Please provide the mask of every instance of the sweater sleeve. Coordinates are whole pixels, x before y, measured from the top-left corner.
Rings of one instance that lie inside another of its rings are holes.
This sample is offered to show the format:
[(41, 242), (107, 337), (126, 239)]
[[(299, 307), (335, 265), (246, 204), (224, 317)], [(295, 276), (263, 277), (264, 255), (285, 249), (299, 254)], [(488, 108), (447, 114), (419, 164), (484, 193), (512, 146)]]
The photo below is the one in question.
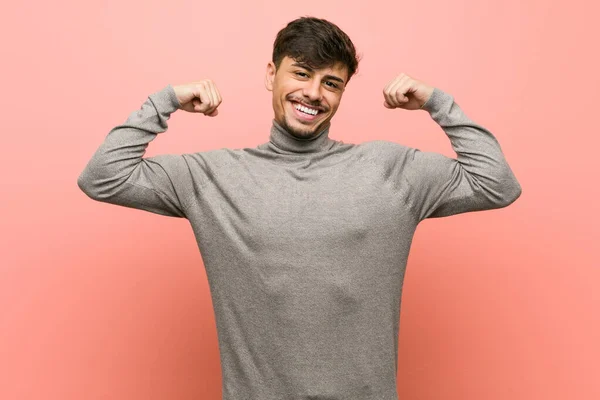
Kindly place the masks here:
[(435, 87), (433, 94), (422, 107), (443, 130), (449, 138), (452, 146), (457, 155), (456, 159), (447, 157), (439, 153), (422, 151), (409, 147), (405, 161), (405, 176), (411, 188), (409, 195), (411, 205), (419, 220), (448, 216), (466, 212), (486, 210), (506, 207), (517, 199), (521, 193), (521, 187), (506, 160), (498, 142), (491, 132), (469, 119), (450, 95)]
[(173, 87), (169, 85), (161, 90), (148, 96), (140, 109), (132, 112), (124, 123), (113, 128), (108, 134), (78, 178), (78, 185), (85, 194), (94, 200), (143, 210), (163, 215), (184, 218), (185, 212), (177, 187), (186, 183), (189, 176), (189, 169), (182, 155), (167, 154), (143, 158), (148, 145), (157, 135), (167, 130), (167, 120), (180, 106)]

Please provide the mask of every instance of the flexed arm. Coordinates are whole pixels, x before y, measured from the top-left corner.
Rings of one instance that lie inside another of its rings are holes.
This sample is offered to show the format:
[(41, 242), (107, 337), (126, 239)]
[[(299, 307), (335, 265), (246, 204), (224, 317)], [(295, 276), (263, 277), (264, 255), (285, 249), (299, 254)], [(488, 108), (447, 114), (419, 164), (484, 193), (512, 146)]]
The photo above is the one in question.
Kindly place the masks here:
[(411, 188), (409, 195), (411, 205), (420, 221), (426, 218), (442, 217), (466, 212), (493, 209), (505, 207), (512, 203), (520, 196), (522, 189), (506, 160), (497, 140), (490, 131), (472, 121), (461, 109), (452, 96), (439, 89), (425, 84), (405, 74), (401, 75), (389, 82), (384, 89), (385, 107), (390, 109), (423, 110), (427, 111), (435, 122), (439, 124), (449, 138), (457, 156), (456, 160), (438, 153), (426, 152), (411, 148), (407, 152), (403, 165), (403, 174)]
[(177, 217), (185, 217), (185, 205), (178, 188), (190, 181), (189, 168), (183, 155), (167, 154), (143, 158), (149, 142), (155, 139), (157, 135), (168, 130), (167, 121), (172, 113), (179, 109), (216, 117), (221, 99), (216, 87), (211, 81), (206, 80), (173, 87), (169, 85), (148, 97), (139, 110), (132, 112), (126, 121), (112, 129), (79, 176), (77, 183), (81, 190), (94, 200), (144, 210), (163, 215)]

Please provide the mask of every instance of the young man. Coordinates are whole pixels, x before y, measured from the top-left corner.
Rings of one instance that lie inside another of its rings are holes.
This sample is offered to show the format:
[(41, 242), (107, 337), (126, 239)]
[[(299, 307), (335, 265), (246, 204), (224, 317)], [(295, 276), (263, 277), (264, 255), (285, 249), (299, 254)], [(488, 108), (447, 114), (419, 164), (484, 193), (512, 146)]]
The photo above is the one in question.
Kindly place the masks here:
[(358, 63), (352, 41), (335, 25), (322, 19), (300, 18), (291, 22), (276, 35), (272, 61), (268, 63), (264, 84), (272, 93), (274, 116), (269, 141), (254, 148), (230, 149), (143, 158), (148, 143), (167, 130), (169, 115), (179, 109), (216, 117), (222, 97), (211, 80), (167, 87), (153, 94), (124, 123), (111, 130), (78, 179), (79, 188), (95, 200), (190, 220), (206, 269), (215, 311), (222, 367), (223, 400), (285, 400), (307, 399), (372, 400), (397, 400), (396, 387), (400, 301), (407, 258), (416, 226), (425, 219), (508, 206), (520, 196), (521, 188), (506, 161), (494, 135), (468, 118), (449, 94), (401, 73), (384, 88), (384, 107), (426, 111), (445, 132), (457, 154), (457, 159), (381, 140), (352, 145), (328, 138), (330, 123)]

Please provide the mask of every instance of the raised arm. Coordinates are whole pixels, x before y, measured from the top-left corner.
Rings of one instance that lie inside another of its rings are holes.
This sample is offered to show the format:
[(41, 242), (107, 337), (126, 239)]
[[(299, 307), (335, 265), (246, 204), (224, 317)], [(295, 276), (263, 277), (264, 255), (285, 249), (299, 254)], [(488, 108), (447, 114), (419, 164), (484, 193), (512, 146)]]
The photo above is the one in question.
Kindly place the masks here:
[[(474, 122), (462, 111), (452, 96), (437, 88), (420, 86), (418, 81), (409, 82), (405, 79), (406, 84), (400, 89), (409, 93), (408, 97), (414, 103), (413, 109), (422, 109), (428, 112), (433, 120), (441, 127), (450, 140), (453, 148), (457, 155), (456, 159), (447, 157), (439, 153), (422, 151), (412, 148), (407, 148), (402, 165), (402, 173), (411, 188), (408, 195), (412, 207), (419, 221), (428, 218), (444, 217), (461, 213), (501, 208), (512, 204), (521, 194), (521, 187), (506, 160), (498, 142), (489, 130)], [(424, 90), (419, 101), (416, 91), (411, 92), (405, 88), (416, 87)], [(389, 102), (399, 101), (395, 99), (390, 99)], [(410, 103), (404, 99), (404, 104)]]
[(108, 134), (80, 175), (77, 182), (82, 191), (92, 199), (117, 205), (144, 210), (158, 214), (175, 217), (186, 218), (185, 209), (184, 188), (190, 188), (193, 183), (185, 155), (167, 154), (143, 158), (148, 145), (158, 134), (167, 131), (167, 121), (172, 113), (179, 109), (214, 116), (221, 101), (214, 85), (202, 81), (174, 87), (169, 85), (148, 97), (139, 110), (132, 112), (124, 123), (113, 128)]

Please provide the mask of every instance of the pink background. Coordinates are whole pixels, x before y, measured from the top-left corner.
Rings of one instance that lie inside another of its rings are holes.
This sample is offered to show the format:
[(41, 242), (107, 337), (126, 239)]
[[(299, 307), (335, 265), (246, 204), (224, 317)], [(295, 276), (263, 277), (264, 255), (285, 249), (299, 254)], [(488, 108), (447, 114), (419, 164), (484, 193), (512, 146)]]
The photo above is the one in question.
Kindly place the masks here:
[(270, 95), (262, 83), (276, 33), (296, 16), (311, 15), (332, 20), (350, 35), (363, 58), (358, 75), (352, 79), (330, 130), (331, 138), (356, 143), (381, 138), (454, 157), (448, 138), (424, 111), (387, 110), (383, 105), (383, 86), (401, 71), (450, 93), (466, 113), (494, 133), (523, 188), (523, 195), (508, 208), (424, 221), (417, 230), (408, 264), (401, 315), (398, 384), (399, 399), (489, 400), (512, 399), (600, 399), (600, 270), (599, 255), (598, 164), (599, 128), (596, 120), (599, 95), (598, 6), (593, 1), (505, 1), (351, 2), (345, 1), (263, 2), (109, 1), (10, 2), (2, 8), (2, 145), (0, 149), (1, 186), (0, 349), (0, 399), (221, 399), (221, 375), (215, 323), (205, 271), (188, 221), (91, 201), (76, 185), (77, 177), (111, 128), (123, 122), (150, 94), (167, 86), (211, 77), (224, 98), (217, 118), (177, 111), (169, 120), (169, 131), (151, 143), (146, 155), (250, 147), (267, 141), (272, 115)]

